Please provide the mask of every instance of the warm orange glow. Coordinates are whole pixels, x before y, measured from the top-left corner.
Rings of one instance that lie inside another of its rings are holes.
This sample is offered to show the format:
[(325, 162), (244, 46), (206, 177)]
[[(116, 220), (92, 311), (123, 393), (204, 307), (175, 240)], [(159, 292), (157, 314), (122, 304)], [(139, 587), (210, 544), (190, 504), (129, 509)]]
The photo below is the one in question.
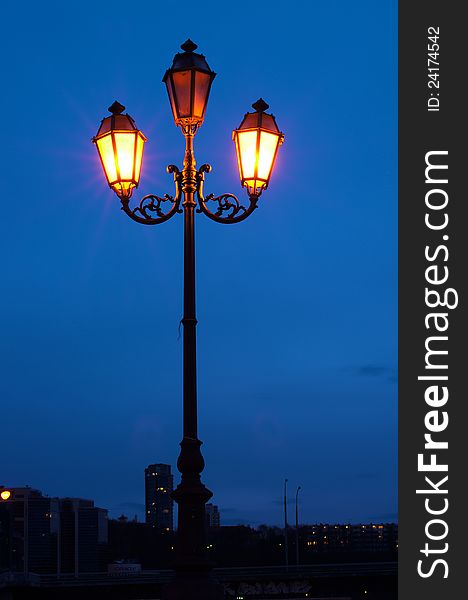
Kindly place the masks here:
[(197, 46), (190, 39), (180, 46), (184, 52), (175, 55), (171, 68), (166, 71), (163, 80), (166, 86), (176, 126), (189, 124), (199, 127), (203, 122), (212, 82), (216, 74), (211, 70), (204, 56), (195, 52)]
[(279, 141), (279, 137), (278, 135), (261, 131), (260, 134), (260, 139), (258, 159), (258, 178), (266, 180), (269, 179), (275, 156), (275, 154)]
[(122, 114), (126, 107), (116, 101), (108, 109), (111, 115), (103, 119), (97, 134), (93, 139), (98, 151), (106, 178), (110, 187), (122, 198), (129, 198), (134, 188), (138, 186), (141, 170), (144, 145), (146, 138), (137, 128), (133, 119), (127, 114)]
[(135, 160), (135, 150), (136, 138), (135, 134), (121, 133), (114, 133), (116, 156), (116, 165), (118, 170), (119, 178), (121, 181), (133, 179), (133, 175)]
[(117, 181), (117, 174), (115, 162), (114, 157), (114, 153), (112, 141), (112, 133), (104, 136), (96, 141), (97, 146), (106, 176), (109, 184), (113, 181)]
[(257, 162), (257, 131), (247, 131), (238, 133), (238, 158), (241, 165), (242, 172), (245, 179), (253, 179), (255, 176), (255, 170)]
[(206, 104), (208, 99), (212, 78), (210, 74), (200, 72), (196, 72), (195, 86), (194, 93), (194, 102), (193, 109), (194, 117), (198, 118), (202, 118), (204, 114)]
[(1, 499), (5, 501), (9, 499), (11, 495), (11, 493), (9, 490), (5, 490), (0, 493), (0, 495)]
[(139, 182), (141, 171), (143, 153), (144, 147), (145, 139), (141, 134), (137, 136), (136, 158), (135, 159), (135, 178), (137, 182)]
[(191, 113), (191, 70), (184, 70), (186, 71), (175, 72), (173, 75), (173, 80), (178, 104), (179, 114), (180, 117), (189, 117)]
[(269, 132), (257, 128), (245, 130), (237, 130), (234, 134), (241, 181), (242, 185), (248, 188), (250, 193), (257, 193), (267, 187), (275, 160), (277, 149), (282, 140), (280, 133)]
[(252, 105), (256, 112), (246, 113), (238, 129), (233, 132), (233, 139), (236, 145), (236, 149), (241, 185), (247, 188), (249, 194), (259, 196), (263, 190), (268, 187), (269, 182), (279, 146), (284, 140), (284, 136), (278, 128), (274, 116), (264, 111), (269, 108), (267, 103), (261, 98)]
[(131, 195), (133, 188), (137, 187), (140, 179), (142, 161), (144, 146), (146, 139), (144, 135), (138, 130), (115, 131), (113, 130), (95, 139), (97, 147), (108, 183), (111, 187), (118, 195), (128, 197)]

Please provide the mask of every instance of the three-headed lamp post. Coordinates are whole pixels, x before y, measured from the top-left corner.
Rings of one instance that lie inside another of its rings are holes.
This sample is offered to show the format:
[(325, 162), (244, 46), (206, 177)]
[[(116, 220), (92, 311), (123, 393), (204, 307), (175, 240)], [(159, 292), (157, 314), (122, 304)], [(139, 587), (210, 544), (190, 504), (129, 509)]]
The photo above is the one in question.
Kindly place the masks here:
[(93, 141), (96, 145), (107, 181), (119, 198), (122, 210), (133, 220), (141, 224), (153, 225), (162, 223), (183, 212), (184, 228), (183, 388), (183, 435), (177, 466), (181, 474), (181, 482), (173, 493), (173, 499), (178, 503), (178, 526), (176, 542), (175, 581), (164, 589), (163, 598), (182, 600), (208, 600), (222, 598), (222, 588), (210, 579), (211, 564), (207, 554), (205, 515), (205, 504), (213, 495), (199, 479), (204, 467), (197, 425), (196, 342), (194, 216), (200, 212), (217, 223), (232, 224), (244, 220), (256, 209), (259, 198), (268, 185), (278, 149), (284, 138), (278, 128), (274, 116), (265, 112), (269, 106), (261, 99), (253, 104), (254, 111), (246, 114), (239, 127), (233, 134), (237, 155), (241, 184), (247, 191), (249, 202), (245, 207), (232, 193), (203, 195), (204, 176), (211, 171), (210, 165), (204, 164), (197, 170), (194, 154), (194, 138), (204, 119), (210, 90), (215, 74), (208, 65), (204, 56), (195, 52), (197, 47), (190, 39), (181, 46), (183, 52), (175, 55), (171, 68), (166, 71), (163, 80), (166, 85), (175, 123), (181, 130), (185, 138), (185, 154), (182, 169), (170, 164), (166, 170), (174, 176), (175, 195), (146, 195), (132, 209), (130, 202), (134, 189), (138, 187), (146, 138), (129, 115), (124, 113), (125, 107), (115, 101), (109, 109), (111, 115), (104, 118)]

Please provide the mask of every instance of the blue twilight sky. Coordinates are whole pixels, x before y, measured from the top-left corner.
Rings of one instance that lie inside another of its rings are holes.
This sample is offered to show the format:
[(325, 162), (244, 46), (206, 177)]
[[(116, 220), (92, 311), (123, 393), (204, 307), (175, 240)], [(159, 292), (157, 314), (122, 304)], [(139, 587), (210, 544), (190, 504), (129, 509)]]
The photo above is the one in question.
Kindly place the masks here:
[(91, 1), (72, 2), (8, 2), (3, 6), (2, 61), (2, 210), (0, 220), (1, 268), (0, 272), (2, 445), (0, 485), (32, 485), (51, 495), (89, 497), (115, 514), (143, 515), (143, 469), (149, 462), (176, 462), (181, 432), (181, 343), (177, 332), (182, 309), (182, 218), (154, 228), (134, 224), (119, 209), (119, 201), (106, 186), (91, 139), (115, 98), (124, 104), (148, 138), (139, 193), (172, 193), (172, 177), (164, 173), (166, 164), (183, 162), (183, 138), (173, 123), (162, 77), (182, 42), (191, 36), (216, 72), (205, 123), (196, 137), (196, 159), (214, 165), (205, 190), (241, 194), (231, 133), (255, 99), (266, 98), (285, 136), (271, 184), (254, 215), (242, 224), (226, 228), (198, 215), (197, 237), (200, 435), (207, 465), (203, 480), (214, 492), (224, 523), (281, 523), (283, 478), (289, 477), (291, 499), (301, 484), (301, 521), (395, 520), (397, 497), (397, 3), (368, 1), (228, 2)]

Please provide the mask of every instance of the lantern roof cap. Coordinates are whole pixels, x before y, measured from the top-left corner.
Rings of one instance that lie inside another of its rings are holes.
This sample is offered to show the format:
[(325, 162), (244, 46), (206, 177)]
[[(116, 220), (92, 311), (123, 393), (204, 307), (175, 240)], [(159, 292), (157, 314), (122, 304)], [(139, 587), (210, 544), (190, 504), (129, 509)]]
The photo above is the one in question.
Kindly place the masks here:
[(192, 40), (188, 39), (180, 46), (184, 53), (177, 53), (174, 57), (172, 66), (166, 73), (163, 79), (164, 82), (169, 71), (180, 71), (192, 69), (196, 69), (215, 75), (209, 66), (204, 55), (194, 52), (198, 47)]
[(116, 100), (115, 100), (112, 105), (108, 108), (108, 111), (115, 115), (121, 114), (125, 109), (125, 106), (124, 106)]
[(255, 112), (246, 113), (237, 131), (245, 129), (261, 129), (279, 134), (280, 136), (284, 135), (280, 131), (276, 122), (274, 115), (265, 112), (270, 106), (261, 98), (251, 105)]
[(182, 50), (184, 50), (186, 52), (192, 52), (198, 48), (198, 45), (196, 44), (189, 38), (180, 46)]
[(251, 105), (253, 109), (257, 112), (265, 112), (269, 107), (269, 105), (261, 98), (259, 98), (256, 102)]
[(113, 131), (139, 131), (133, 118), (128, 113), (122, 114), (126, 107), (117, 101), (114, 101), (112, 105), (107, 110), (112, 114), (102, 119), (102, 120), (98, 131), (94, 139)]

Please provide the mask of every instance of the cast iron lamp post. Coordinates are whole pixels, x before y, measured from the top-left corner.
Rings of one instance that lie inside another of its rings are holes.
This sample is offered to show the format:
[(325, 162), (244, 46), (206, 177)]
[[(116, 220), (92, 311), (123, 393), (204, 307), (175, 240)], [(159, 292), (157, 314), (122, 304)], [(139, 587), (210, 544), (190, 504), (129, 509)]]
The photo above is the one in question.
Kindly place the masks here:
[[(193, 147), (194, 137), (203, 122), (211, 86), (215, 75), (208, 65), (203, 55), (195, 53), (197, 46), (188, 39), (181, 47), (184, 52), (176, 54), (171, 68), (166, 71), (163, 80), (166, 85), (176, 126), (180, 127), (185, 138), (185, 153), (182, 171), (174, 165), (169, 165), (166, 170), (174, 177), (175, 195), (145, 195), (135, 208), (130, 208), (130, 197), (139, 183), (145, 137), (128, 114), (123, 114), (125, 107), (115, 101), (109, 109), (111, 115), (103, 119), (94, 139), (108, 183), (119, 197), (123, 211), (136, 222), (151, 225), (163, 223), (178, 213), (184, 213), (184, 294), (183, 333), (183, 436), (177, 466), (181, 474), (181, 482), (173, 493), (173, 498), (178, 504), (178, 525), (175, 568), (177, 580), (164, 591), (164, 597), (180, 600), (206, 600), (222, 598), (222, 588), (210, 580), (211, 563), (208, 558), (205, 525), (205, 504), (213, 495), (201, 482), (200, 475), (204, 468), (197, 428), (196, 343), (194, 215), (196, 211), (219, 223), (232, 224), (244, 220), (256, 209), (259, 198), (268, 185), (278, 149), (284, 138), (272, 114), (267, 114), (268, 105), (261, 99), (252, 105), (255, 111), (246, 114), (238, 129), (233, 132), (237, 155), (241, 185), (247, 189), (249, 204), (245, 208), (233, 193), (203, 196), (204, 175), (212, 170), (209, 164), (204, 164), (197, 170)], [(166, 202), (169, 209), (163, 210)], [(213, 203), (213, 210), (207, 205)]]

